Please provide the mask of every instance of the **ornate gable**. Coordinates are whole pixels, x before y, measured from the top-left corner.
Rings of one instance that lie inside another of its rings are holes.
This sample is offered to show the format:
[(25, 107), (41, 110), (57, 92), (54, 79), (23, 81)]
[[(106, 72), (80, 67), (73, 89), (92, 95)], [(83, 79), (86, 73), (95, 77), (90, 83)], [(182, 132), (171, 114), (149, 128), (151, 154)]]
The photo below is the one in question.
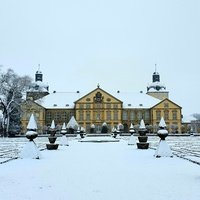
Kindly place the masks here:
[(118, 99), (112, 95), (105, 91), (100, 88), (96, 88), (96, 89), (87, 94), (76, 101), (75, 104), (84, 103), (111, 103), (111, 102), (113, 103), (117, 103), (122, 104), (122, 101)]

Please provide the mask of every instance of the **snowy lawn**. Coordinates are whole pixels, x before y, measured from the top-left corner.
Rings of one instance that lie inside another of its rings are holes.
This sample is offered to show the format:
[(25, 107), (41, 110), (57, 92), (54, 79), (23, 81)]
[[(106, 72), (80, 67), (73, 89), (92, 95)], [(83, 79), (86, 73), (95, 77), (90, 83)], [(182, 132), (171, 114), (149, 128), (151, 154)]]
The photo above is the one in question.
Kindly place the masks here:
[(111, 200), (131, 200), (136, 199), (149, 200), (153, 200), (157, 199), (162, 200), (200, 200), (200, 166), (185, 160), (179, 158), (175, 156), (172, 158), (154, 158), (155, 150), (137, 150), (136, 145), (132, 146), (128, 145), (126, 139), (119, 142), (105, 143), (78, 142), (77, 140), (71, 140), (69, 143), (70, 146), (59, 146), (59, 150), (51, 151), (45, 150), (41, 152), (42, 156), (41, 160), (31, 159), (18, 159), (0, 165), (0, 191), (1, 195), (0, 199), (7, 200), (34, 200), (38, 199), (59, 200)]

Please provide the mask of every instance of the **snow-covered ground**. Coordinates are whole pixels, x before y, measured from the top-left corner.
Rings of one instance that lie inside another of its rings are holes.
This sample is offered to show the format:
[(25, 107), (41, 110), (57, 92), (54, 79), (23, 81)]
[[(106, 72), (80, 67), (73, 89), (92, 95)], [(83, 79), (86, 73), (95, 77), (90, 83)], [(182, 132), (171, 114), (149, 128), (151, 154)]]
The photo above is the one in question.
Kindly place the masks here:
[[(42, 159), (16, 159), (0, 165), (0, 199), (7, 200), (37, 200), (35, 199), (63, 200), (67, 199), (74, 200), (104, 200), (111, 199), (115, 200), (122, 199), (130, 200), (134, 199), (151, 200), (159, 199), (160, 200), (200, 200), (200, 166), (196, 164), (180, 158), (176, 156), (172, 158), (154, 158), (155, 150), (151, 148), (156, 148), (159, 141), (159, 137), (149, 137), (149, 140), (151, 149), (145, 150), (138, 150), (135, 145), (128, 145), (128, 141), (129, 137), (121, 137), (119, 142), (107, 142), (103, 143), (81, 142), (74, 138), (70, 138), (69, 146), (59, 146), (58, 150), (52, 151), (45, 150), (41, 151)], [(200, 153), (200, 137), (167, 137), (167, 142), (173, 150), (173, 153), (178, 153), (182, 156), (198, 160)], [(1, 159), (6, 159), (10, 157), (17, 157), (25, 144), (28, 140), (25, 138), (0, 138), (0, 144)], [(40, 149), (44, 149), (49, 139), (42, 137), (34, 139), (37, 145)]]

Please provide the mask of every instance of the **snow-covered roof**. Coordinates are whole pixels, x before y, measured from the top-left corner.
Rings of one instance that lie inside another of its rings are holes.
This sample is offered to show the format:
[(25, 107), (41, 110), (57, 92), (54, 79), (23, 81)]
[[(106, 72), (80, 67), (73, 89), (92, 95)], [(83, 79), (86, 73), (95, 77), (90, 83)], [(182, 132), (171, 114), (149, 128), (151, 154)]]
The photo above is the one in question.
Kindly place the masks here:
[[(53, 92), (42, 98), (42, 100), (39, 104), (48, 109), (61, 109), (74, 108), (74, 102), (76, 101), (87, 94), (88, 93), (74, 92)], [(160, 100), (146, 94), (142, 92), (121, 92), (117, 91), (115, 92), (107, 92), (110, 94), (123, 102), (123, 108), (150, 108), (160, 102)]]
[(197, 119), (192, 115), (188, 115), (190, 116), (184, 116), (182, 120), (183, 123), (192, 123), (190, 122)]
[(166, 88), (164, 84), (158, 81), (156, 81), (152, 83), (147, 86), (148, 90), (149, 91), (162, 92), (162, 91), (166, 92)]
[(74, 108), (74, 101), (78, 100), (81, 96), (80, 95), (82, 94), (75, 92), (53, 92), (43, 98), (42, 97), (42, 102), (40, 103), (39, 104), (48, 109), (65, 109)]
[(116, 98), (120, 99), (123, 103), (123, 108), (150, 108), (154, 106), (155, 105), (160, 102), (160, 100), (146, 94), (141, 91), (139, 92), (121, 92), (114, 94), (113, 94)]
[(49, 86), (47, 85), (49, 84), (46, 84), (40, 81), (35, 81), (37, 82), (32, 83), (28, 91), (34, 92), (35, 90), (35, 92), (42, 91), (40, 92), (44, 91), (48, 91)]

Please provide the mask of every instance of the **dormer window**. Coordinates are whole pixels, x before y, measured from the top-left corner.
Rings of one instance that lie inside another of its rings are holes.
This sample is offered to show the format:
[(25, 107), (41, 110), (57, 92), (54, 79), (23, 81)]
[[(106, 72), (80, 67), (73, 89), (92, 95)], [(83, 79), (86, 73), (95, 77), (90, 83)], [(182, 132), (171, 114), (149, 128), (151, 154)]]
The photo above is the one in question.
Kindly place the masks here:
[(53, 104), (54, 107), (57, 107), (57, 104)]

